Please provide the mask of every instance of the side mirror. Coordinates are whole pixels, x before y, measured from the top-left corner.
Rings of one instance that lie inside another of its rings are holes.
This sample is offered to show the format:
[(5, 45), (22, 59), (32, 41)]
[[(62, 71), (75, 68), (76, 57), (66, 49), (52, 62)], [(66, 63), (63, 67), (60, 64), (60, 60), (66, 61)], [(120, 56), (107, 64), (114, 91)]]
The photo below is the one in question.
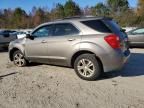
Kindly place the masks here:
[(34, 36), (29, 35), (31, 34), (26, 34), (26, 38), (33, 40), (34, 40)]

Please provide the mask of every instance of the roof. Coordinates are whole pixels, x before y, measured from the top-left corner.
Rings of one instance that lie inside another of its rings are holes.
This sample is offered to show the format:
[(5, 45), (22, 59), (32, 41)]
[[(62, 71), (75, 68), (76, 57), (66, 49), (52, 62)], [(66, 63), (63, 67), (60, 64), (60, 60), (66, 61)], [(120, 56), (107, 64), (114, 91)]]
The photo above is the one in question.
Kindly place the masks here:
[(108, 17), (94, 16), (75, 16), (73, 17), (68, 17), (60, 19), (52, 20), (54, 21), (47, 22), (43, 24), (40, 25), (50, 24), (57, 23), (68, 22), (66, 21), (70, 22), (77, 21), (92, 20), (105, 19), (113, 19)]

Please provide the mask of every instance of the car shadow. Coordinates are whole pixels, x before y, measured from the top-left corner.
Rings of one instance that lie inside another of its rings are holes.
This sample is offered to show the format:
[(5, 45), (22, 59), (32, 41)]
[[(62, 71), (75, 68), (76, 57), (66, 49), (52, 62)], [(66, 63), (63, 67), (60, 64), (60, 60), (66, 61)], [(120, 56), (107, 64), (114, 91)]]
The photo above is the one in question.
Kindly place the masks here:
[(42, 63), (30, 62), (32, 63), (28, 63), (27, 67), (32, 67), (44, 65)]
[(8, 74), (2, 75), (0, 75), (0, 80), (1, 80), (6, 77), (19, 73), (17, 72), (13, 72)]
[(101, 78), (103, 79), (112, 78), (120, 76), (123, 77), (130, 77), (143, 76), (144, 74), (144, 54), (140, 53), (132, 53), (130, 58), (129, 59), (129, 60), (121, 71), (113, 72), (104, 73), (103, 77)]
[(125, 77), (129, 77), (138, 76), (144, 75), (144, 54), (140, 53), (132, 53), (132, 54), (129, 61), (126, 66), (126, 68), (125, 66), (122, 72), (121, 71), (121, 76)]

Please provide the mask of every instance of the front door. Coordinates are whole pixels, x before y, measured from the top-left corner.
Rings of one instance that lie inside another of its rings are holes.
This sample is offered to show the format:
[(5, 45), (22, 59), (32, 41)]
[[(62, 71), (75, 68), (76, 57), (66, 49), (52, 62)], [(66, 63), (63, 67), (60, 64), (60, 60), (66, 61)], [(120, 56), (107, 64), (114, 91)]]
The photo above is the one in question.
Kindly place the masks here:
[(39, 62), (47, 62), (48, 54), (48, 42), (49, 38), (51, 35), (52, 25), (45, 25), (47, 26), (43, 26), (35, 30), (35, 31), (30, 35), (34, 37), (34, 39), (26, 39), (25, 50), (26, 57), (32, 61)]

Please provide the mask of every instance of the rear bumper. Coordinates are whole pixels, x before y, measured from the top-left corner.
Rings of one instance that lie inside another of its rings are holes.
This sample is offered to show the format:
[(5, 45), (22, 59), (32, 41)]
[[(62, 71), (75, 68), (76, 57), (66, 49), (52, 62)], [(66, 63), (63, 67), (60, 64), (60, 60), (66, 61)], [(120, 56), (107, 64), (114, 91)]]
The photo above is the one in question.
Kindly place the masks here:
[(130, 56), (130, 51), (128, 50), (127, 49), (128, 53), (126, 54), (122, 53), (120, 50), (118, 51), (117, 51), (109, 56), (107, 55), (103, 60), (103, 64), (104, 72), (108, 72), (113, 71), (121, 70), (125, 64), (128, 60)]

